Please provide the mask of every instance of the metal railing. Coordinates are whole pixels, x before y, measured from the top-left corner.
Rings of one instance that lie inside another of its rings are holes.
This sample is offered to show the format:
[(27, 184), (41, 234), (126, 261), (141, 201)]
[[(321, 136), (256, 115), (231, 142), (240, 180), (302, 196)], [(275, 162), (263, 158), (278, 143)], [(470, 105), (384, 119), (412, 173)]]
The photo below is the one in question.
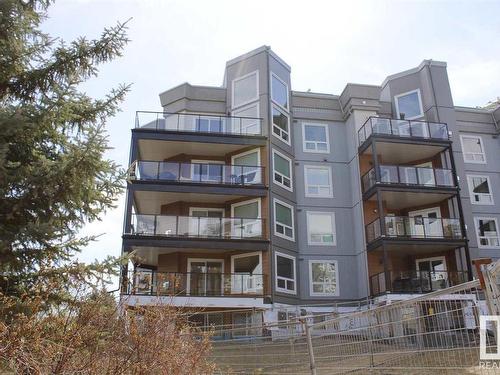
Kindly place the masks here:
[[(370, 281), (371, 295), (374, 296), (387, 292), (398, 293), (426, 293), (451, 287), (468, 281), (468, 275), (467, 271), (429, 271), (417, 270), (395, 271), (391, 270), (386, 273), (383, 272), (370, 276)], [(389, 278), (389, 288), (387, 288), (387, 275)]]
[(434, 122), (411, 120), (401, 120), (377, 117), (369, 117), (365, 123), (358, 131), (358, 145), (362, 145), (372, 134), (377, 135), (381, 135), (401, 137), (424, 139), (442, 140), (449, 141), (449, 136), (447, 124)]
[(459, 219), (451, 218), (409, 217), (405, 216), (386, 216), (375, 220), (365, 226), (367, 243), (371, 242), (382, 236), (382, 230), (381, 223), (385, 229), (385, 237), (423, 238), (452, 239), (462, 239), (463, 236)]
[(131, 226), (127, 234), (131, 234), (139, 236), (159, 236), (213, 238), (232, 239), (264, 239), (264, 219), (258, 218), (210, 217), (178, 216), (161, 215), (139, 214), (132, 214)]
[(133, 163), (131, 170), (133, 177), (138, 180), (151, 181), (169, 181), (183, 183), (205, 183), (218, 184), (241, 185), (254, 185), (263, 184), (264, 172), (264, 167), (258, 166), (234, 165), (230, 165), (210, 163), (190, 163), (170, 162), (148, 161), (137, 161)]
[(454, 187), (455, 185), (452, 169), (445, 169), (422, 167), (402, 166), (392, 165), (379, 165), (380, 179), (377, 181), (375, 168), (372, 168), (361, 177), (363, 192), (365, 192), (377, 183), (386, 184), (400, 184), (416, 186), (431, 187)]
[(135, 128), (148, 129), (159, 131), (193, 132), (200, 133), (229, 134), (234, 135), (259, 136), (263, 135), (262, 128), (262, 119), (260, 118), (210, 115), (185, 113), (149, 112), (151, 111), (137, 111), (136, 114)]
[(266, 280), (266, 275), (261, 274), (241, 273), (208, 273), (190, 272), (184, 273), (178, 272), (134, 271), (128, 272), (127, 287), (127, 294), (159, 296), (163, 295), (174, 296), (250, 296), (254, 297), (259, 296), (263, 296), (264, 290), (264, 284)]

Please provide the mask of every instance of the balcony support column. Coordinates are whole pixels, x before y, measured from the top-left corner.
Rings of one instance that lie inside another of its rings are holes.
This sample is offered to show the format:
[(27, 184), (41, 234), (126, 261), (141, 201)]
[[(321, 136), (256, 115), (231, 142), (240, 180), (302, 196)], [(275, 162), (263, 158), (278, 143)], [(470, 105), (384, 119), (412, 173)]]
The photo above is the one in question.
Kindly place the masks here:
[[(123, 233), (129, 233), (131, 226), (132, 213), (133, 199), (133, 193), (127, 187), (126, 194), (126, 201), (124, 221), (123, 229)], [(132, 138), (129, 159), (129, 165), (136, 161), (138, 157), (138, 140), (136, 136), (132, 132)]]
[(452, 172), (454, 182), (457, 189), (456, 197), (457, 201), (457, 205), (459, 214), (460, 225), (462, 234), (465, 237), (466, 241), (464, 248), (465, 255), (467, 266), (468, 280), (472, 281), (473, 277), (472, 270), (472, 265), (470, 257), (469, 247), (468, 242), (466, 228), (464, 217), (463, 210), (460, 193), (461, 190), (459, 185), (459, 181), (457, 175), (456, 166), (453, 153), (452, 146), (450, 145), (447, 150), (449, 154)]
[(383, 253), (383, 261), (384, 269), (385, 287), (385, 291), (392, 291), (391, 284), (391, 275), (390, 271), (388, 267), (388, 255), (386, 247), (385, 242), (382, 243)]

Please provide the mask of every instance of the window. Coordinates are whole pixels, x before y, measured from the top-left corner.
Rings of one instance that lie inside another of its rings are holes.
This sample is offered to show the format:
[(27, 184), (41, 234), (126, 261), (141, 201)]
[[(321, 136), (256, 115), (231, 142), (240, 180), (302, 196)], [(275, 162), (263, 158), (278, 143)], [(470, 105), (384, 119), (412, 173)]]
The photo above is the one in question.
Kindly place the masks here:
[(311, 245), (317, 245), (336, 246), (335, 213), (323, 212), (307, 212), (307, 222), (308, 244)]
[(292, 191), (293, 189), (292, 184), (292, 180), (291, 161), (289, 158), (275, 150), (273, 150), (273, 178), (275, 183), (283, 187), (288, 190)]
[(241, 77), (237, 78), (232, 81), (232, 108), (236, 108), (254, 101), (258, 100), (258, 70), (248, 74)]
[(274, 201), (274, 219), (275, 225), (274, 229), (275, 235), (280, 237), (294, 241), (294, 215), (292, 206), (276, 199)]
[(328, 125), (324, 124), (312, 124), (302, 123), (303, 143), (303, 152), (329, 153), (330, 149), (329, 148)]
[(294, 294), (296, 293), (295, 268), (295, 257), (275, 252), (276, 290), (279, 291)]
[(465, 163), (466, 162), (471, 163), (484, 164), (486, 163), (486, 159), (484, 150), (483, 145), (482, 138), (478, 136), (468, 135), (460, 135), (461, 140), (462, 148)]
[(272, 105), (273, 134), (285, 142), (285, 143), (290, 144), (289, 133), (289, 120), (288, 116), (274, 105)]
[(404, 118), (409, 120), (419, 118), (424, 116), (423, 111), (421, 97), (419, 89), (415, 90), (398, 95), (395, 96), (395, 102), (397, 113), (398, 120), (404, 114)]
[(477, 237), (478, 237), (478, 246), (481, 248), (500, 248), (500, 239), (498, 231), (498, 224), (496, 218), (489, 218), (482, 217), (478, 218), (474, 218)]
[(258, 184), (262, 183), (262, 169), (260, 166), (260, 149), (255, 149), (244, 152), (240, 154), (234, 155), (231, 158), (232, 167), (231, 168), (232, 179), (233, 183), (242, 184)]
[(284, 108), (288, 110), (288, 87), (286, 83), (273, 73), (271, 73), (271, 97), (274, 102)]
[(471, 203), (479, 205), (490, 205), (494, 204), (493, 199), (492, 193), (490, 187), (489, 177), (485, 176), (468, 175), (467, 177), (470, 195)]
[(331, 176), (331, 171), (330, 167), (316, 166), (304, 166), (305, 182), (305, 197), (333, 197), (332, 181)]
[(338, 288), (337, 261), (331, 261), (311, 260), (309, 262), (310, 292), (311, 296), (338, 296)]

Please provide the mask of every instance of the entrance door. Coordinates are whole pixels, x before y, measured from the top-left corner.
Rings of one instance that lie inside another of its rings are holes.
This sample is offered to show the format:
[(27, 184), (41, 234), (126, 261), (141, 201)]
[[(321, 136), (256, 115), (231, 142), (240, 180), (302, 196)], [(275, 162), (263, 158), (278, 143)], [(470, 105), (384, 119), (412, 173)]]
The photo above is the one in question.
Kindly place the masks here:
[(424, 287), (430, 286), (431, 290), (438, 290), (443, 289), (447, 287), (447, 281), (448, 277), (446, 265), (446, 261), (444, 256), (439, 256), (441, 257), (436, 257), (420, 259), (416, 259), (416, 265), (417, 271), (420, 277), (424, 282), (423, 286), (425, 291), (430, 291)]
[(223, 260), (197, 259), (188, 259), (188, 268), (187, 289), (188, 295), (195, 296), (216, 296), (223, 295), (223, 284), (222, 280), (223, 274)]
[(218, 183), (223, 183), (223, 177), (224, 162), (220, 161), (204, 160), (191, 160), (191, 166), (192, 170), (191, 177), (193, 182)]
[(191, 215), (189, 226), (189, 235), (197, 237), (218, 237), (222, 235), (222, 219), (224, 216), (224, 209), (214, 208), (198, 208), (190, 207), (190, 217)]
[(232, 227), (232, 237), (237, 238), (241, 238), (258, 237), (262, 236), (262, 222), (260, 218), (261, 212), (261, 203), (260, 199), (253, 200), (242, 202), (231, 205)]
[(232, 175), (234, 180), (233, 183), (244, 184), (257, 184), (262, 183), (261, 168), (259, 168), (260, 164), (260, 151), (256, 149), (247, 152), (232, 156)]
[(232, 293), (237, 294), (258, 293), (262, 293), (263, 289), (262, 262), (262, 257), (261, 252), (256, 252), (247, 254), (235, 255), (231, 257), (231, 266), (232, 278), (231, 289)]
[(438, 207), (428, 209), (409, 212), (410, 222), (411, 235), (416, 237), (429, 238), (438, 237), (443, 237), (443, 231), (440, 208)]
[(417, 171), (419, 185), (431, 186), (435, 186), (436, 184), (433, 166), (432, 167), (432, 162), (427, 162), (425, 163), (419, 164), (415, 166)]

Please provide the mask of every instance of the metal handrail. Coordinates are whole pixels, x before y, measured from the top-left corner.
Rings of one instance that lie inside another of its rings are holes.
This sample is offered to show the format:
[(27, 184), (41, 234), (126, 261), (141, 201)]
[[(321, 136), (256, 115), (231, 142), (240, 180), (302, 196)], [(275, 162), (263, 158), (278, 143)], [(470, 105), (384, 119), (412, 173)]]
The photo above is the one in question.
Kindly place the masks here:
[[(262, 123), (264, 118), (256, 117), (235, 116), (192, 113), (178, 113), (162, 111), (163, 112), (147, 111), (136, 111), (135, 128), (150, 129), (157, 131), (197, 132), (197, 133), (220, 134), (227, 134), (251, 136), (262, 136), (263, 132)], [(220, 122), (215, 124), (216, 129), (209, 129), (210, 124), (204, 124), (209, 126), (204, 130), (201, 120), (217, 120)], [(149, 122), (141, 123), (140, 117), (148, 117)], [(186, 123), (185, 119), (192, 119), (195, 121)], [(259, 128), (255, 130), (248, 130), (255, 127)], [(173, 119), (167, 123), (169, 118)]]
[[(440, 217), (436, 218), (401, 216), (384, 216), (378, 218), (365, 225), (365, 234), (368, 243), (373, 241), (383, 236), (388, 237), (418, 238), (441, 239), (460, 239), (464, 238), (460, 225), (460, 220), (457, 218), (444, 218)], [(440, 230), (436, 232), (427, 233), (426, 225), (440, 222)], [(404, 225), (399, 228), (395, 225), (398, 221)], [(378, 236), (374, 225), (379, 225)], [(391, 228), (388, 222), (393, 222), (395, 227)], [(382, 224), (385, 229), (385, 234), (382, 234)], [(371, 228), (373, 228), (373, 236), (370, 235)], [(423, 231), (418, 234), (417, 228)], [(454, 228), (449, 224), (455, 224)], [(392, 233), (389, 229), (394, 229)], [(416, 221), (422, 221), (417, 224)], [(445, 225), (448, 221), (449, 225)]]
[[(404, 137), (417, 138), (432, 139), (436, 140), (449, 141), (449, 133), (447, 123), (418, 120), (413, 120), (395, 119), (383, 117), (370, 116), (358, 131), (358, 145), (361, 146), (373, 134), (380, 135)], [(389, 126), (389, 131), (381, 132), (374, 131), (372, 119), (387, 121)], [(397, 122), (400, 124), (406, 122), (408, 125), (408, 131), (401, 134), (400, 130), (395, 131), (395, 127), (393, 126), (393, 122)], [(439, 125), (440, 127), (444, 127), (444, 131), (441, 131), (441, 134), (446, 134), (446, 137), (440, 136), (434, 136), (430, 125)], [(425, 124), (426, 133), (415, 134), (414, 124)], [(367, 136), (367, 125), (370, 131)]]
[(260, 218), (220, 217), (206, 217), (167, 215), (145, 214), (132, 214), (131, 223), (125, 234), (140, 236), (185, 237), (213, 238), (230, 239), (264, 239), (264, 219)]
[[(389, 291), (397, 293), (428, 293), (457, 285), (468, 281), (468, 272), (457, 270), (452, 271), (408, 270), (389, 270), (377, 273), (370, 276), (370, 291), (372, 296), (380, 294)], [(389, 290), (386, 286), (386, 275), (389, 275)]]
[(155, 270), (136, 270), (127, 272), (127, 294), (142, 295), (197, 296), (239, 296), (243, 295), (258, 296), (263, 296), (267, 275), (248, 272), (231, 273), (211, 272), (159, 272)]
[[(382, 181), (381, 175), (378, 181), (375, 171), (375, 166), (362, 175), (361, 178), (363, 192), (365, 192), (377, 183), (390, 184), (400, 184), (418, 186), (435, 186), (456, 187), (452, 169), (444, 168), (440, 168), (420, 167), (408, 165), (399, 165), (383, 164), (378, 166), (379, 170), (386, 168), (395, 168), (397, 175), (396, 174), (397, 179), (393, 181)], [(418, 171), (421, 170), (433, 171), (433, 184), (421, 182), (421, 177)], [(415, 183), (410, 182), (401, 176), (401, 169), (415, 169)], [(444, 171), (450, 174), (449, 184), (441, 183), (437, 173), (441, 171)], [(367, 182), (369, 186), (365, 186), (365, 181), (367, 177), (371, 179)], [(372, 179), (370, 175), (374, 176)]]
[[(129, 168), (132, 179), (141, 180), (150, 180), (167, 181), (189, 183), (206, 183), (219, 184), (242, 185), (263, 185), (265, 167), (261, 166), (255, 166), (231, 164), (205, 163), (192, 163), (161, 161), (137, 160)], [(195, 167), (219, 167), (220, 170), (217, 176), (211, 176), (207, 173), (199, 173), (194, 170)]]

